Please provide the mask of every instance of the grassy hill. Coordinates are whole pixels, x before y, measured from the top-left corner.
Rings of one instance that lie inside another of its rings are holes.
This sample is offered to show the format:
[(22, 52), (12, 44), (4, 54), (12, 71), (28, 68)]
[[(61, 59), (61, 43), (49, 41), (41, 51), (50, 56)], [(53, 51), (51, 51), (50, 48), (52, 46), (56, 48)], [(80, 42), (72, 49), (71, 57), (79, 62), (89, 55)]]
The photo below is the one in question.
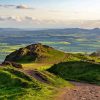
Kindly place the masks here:
[(40, 77), (42, 81), (43, 79), (47, 80), (47, 83), (43, 82), (39, 80), (35, 77), (32, 76), (33, 72), (31, 75), (27, 73), (22, 71), (17, 70), (19, 69), (11, 68), (10, 66), (6, 67), (8, 66), (1, 68), (0, 66), (0, 100), (24, 100), (22, 99), (27, 100), (52, 100), (53, 96), (54, 97), (58, 90), (56, 89), (58, 88), (66, 86), (70, 87), (71, 85), (70, 83), (62, 79), (55, 76), (56, 75), (50, 74), (51, 73), (45, 71), (41, 72), (39, 71), (35, 71), (35, 73), (39, 77)]
[(73, 62), (67, 62), (56, 64), (50, 68), (49, 67), (48, 71), (57, 75), (63, 78), (64, 79), (68, 80), (81, 81), (86, 82), (99, 84), (100, 86), (100, 64), (94, 64), (89, 62), (75, 61)]
[[(93, 60), (96, 59), (88, 55), (78, 53), (78, 54), (65, 53), (48, 46), (40, 44), (33, 44), (15, 51), (8, 55), (5, 59), (4, 63), (1, 64), (0, 71), (0, 99), (3, 100), (7, 99), (8, 100), (53, 100), (53, 98), (57, 93), (59, 88), (66, 87), (72, 87), (72, 86), (67, 80), (82, 81), (91, 83), (95, 83), (99, 85), (100, 85), (100, 68), (99, 59), (97, 64), (96, 63), (97, 60)], [(15, 66), (20, 66), (20, 64), (15, 63), (17, 62), (22, 64), (22, 68), (16, 69), (19, 68)], [(7, 60), (9, 63), (11, 64), (7, 64)], [(14, 62), (15, 67), (11, 65), (13, 65)]]
[(69, 53), (65, 53), (61, 51), (55, 49), (46, 45), (43, 45), (39, 43), (37, 44), (33, 44), (23, 48), (20, 48), (20, 49), (13, 52), (6, 57), (5, 61), (10, 61), (24, 63), (34, 63), (32, 62), (39, 63), (57, 63), (65, 61), (74, 59), (78, 59), (78, 58)]

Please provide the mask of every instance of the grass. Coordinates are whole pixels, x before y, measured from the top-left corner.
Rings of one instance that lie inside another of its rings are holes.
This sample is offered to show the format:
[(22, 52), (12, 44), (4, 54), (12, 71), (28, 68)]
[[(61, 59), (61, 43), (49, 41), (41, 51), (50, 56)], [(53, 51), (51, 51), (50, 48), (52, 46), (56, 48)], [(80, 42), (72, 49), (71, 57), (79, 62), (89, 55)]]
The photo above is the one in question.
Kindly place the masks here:
[(10, 100), (48, 100), (46, 99), (51, 100), (53, 100), (50, 98), (53, 98), (53, 90), (55, 92), (53, 88), (48, 86), (49, 87), (42, 87), (42, 89), (38, 90), (30, 88), (22, 88), (18, 87), (14, 88), (16, 87), (10, 88), (6, 88), (0, 89), (0, 100), (7, 100), (5, 99)]
[(75, 61), (71, 62), (67, 62), (56, 64), (50, 68), (49, 67), (48, 71), (53, 73), (63, 78), (63, 79), (70, 80), (78, 81), (82, 81), (90, 83), (94, 83), (100, 85), (100, 66), (99, 64), (95, 64), (87, 62), (78, 61)]
[(54, 97), (57, 93), (59, 88), (66, 87), (72, 87), (72, 85), (68, 82), (59, 77), (56, 76), (46, 71), (37, 71), (40, 75), (40, 72), (42, 76), (50, 82), (50, 84), (43, 83), (39, 81), (35, 78), (30, 76), (25, 73), (14, 68), (12, 68), (8, 66), (9, 67), (0, 68), (0, 100), (28, 100), (53, 100)]
[(59, 45), (68, 44), (72, 44), (69, 42), (64, 41), (66, 42), (62, 41), (63, 42), (52, 42), (49, 41), (45, 42), (39, 42), (46, 45), (54, 45), (61, 44)]
[(42, 70), (40, 71), (45, 70), (51, 67), (53, 64), (49, 64), (39, 63), (27, 63), (25, 64), (26, 63), (22, 64), (22, 65), (25, 70), (29, 69), (33, 69)]

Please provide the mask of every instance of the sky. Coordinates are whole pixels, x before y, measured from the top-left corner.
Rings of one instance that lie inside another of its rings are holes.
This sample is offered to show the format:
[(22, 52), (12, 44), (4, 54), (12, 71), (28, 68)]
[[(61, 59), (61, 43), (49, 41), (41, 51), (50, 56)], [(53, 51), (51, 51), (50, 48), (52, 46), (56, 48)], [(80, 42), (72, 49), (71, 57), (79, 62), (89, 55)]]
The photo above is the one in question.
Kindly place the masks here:
[(9, 28), (70, 28), (74, 27), (85, 28), (96, 28), (96, 27), (100, 28), (100, 0), (0, 0), (0, 27)]

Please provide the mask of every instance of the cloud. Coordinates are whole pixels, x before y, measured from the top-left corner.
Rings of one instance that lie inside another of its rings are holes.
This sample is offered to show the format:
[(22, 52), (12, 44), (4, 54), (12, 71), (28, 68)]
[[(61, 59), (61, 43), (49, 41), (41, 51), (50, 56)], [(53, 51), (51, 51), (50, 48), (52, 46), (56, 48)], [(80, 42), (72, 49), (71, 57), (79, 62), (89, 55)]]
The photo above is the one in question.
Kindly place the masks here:
[(30, 7), (29, 7), (26, 5), (19, 5), (15, 7), (18, 9), (35, 9)]
[(67, 27), (73, 27), (86, 28), (98, 28), (96, 27), (100, 28), (100, 20), (70, 20), (68, 21), (62, 22), (62, 25), (65, 25)]
[(88, 20), (86, 21), (87, 20), (81, 22), (83, 23), (80, 24), (78, 23), (81, 27), (86, 28), (96, 28), (96, 27), (100, 28), (100, 20)]
[(23, 17), (15, 16), (0, 16), (0, 21), (14, 21), (21, 22), (23, 19)]
[(12, 22), (24, 23), (28, 23), (31, 24), (29, 23), (36, 25), (60, 25), (66, 27), (73, 27), (88, 28), (93, 28), (97, 27), (100, 28), (100, 20), (63, 20), (49, 19), (40, 19), (30, 16), (0, 16), (0, 23), (2, 20), (2, 22), (6, 21), (5, 22), (7, 21)]
[(0, 5), (0, 7), (6, 8), (15, 7), (15, 5)]
[(10, 8), (23, 9), (35, 9), (33, 8), (28, 6), (23, 4), (24, 5), (0, 5), (0, 7), (6, 8)]
[(0, 21), (4, 21), (5, 19), (5, 17), (1, 16), (0, 17)]
[(65, 14), (65, 11), (63, 10), (48, 10), (49, 12), (56, 13), (60, 13), (58, 12), (63, 13), (64, 12)]
[(30, 22), (28, 21), (33, 22), (40, 22), (40, 20), (33, 17), (27, 16), (0, 16), (0, 21), (17, 21), (18, 22), (27, 21)]
[(39, 19), (34, 17), (28, 16), (0, 16), (0, 21), (10, 21), (23, 22), (27, 22), (39, 24), (46, 24), (44, 23), (50, 24), (57, 23), (57, 21), (52, 19)]

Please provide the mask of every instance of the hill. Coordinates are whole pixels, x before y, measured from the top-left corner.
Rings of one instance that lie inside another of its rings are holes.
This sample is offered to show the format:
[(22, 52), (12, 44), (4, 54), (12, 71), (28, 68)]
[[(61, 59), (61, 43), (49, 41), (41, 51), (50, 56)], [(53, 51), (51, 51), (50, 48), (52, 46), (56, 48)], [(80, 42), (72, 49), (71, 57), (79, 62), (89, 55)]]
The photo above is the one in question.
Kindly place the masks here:
[(23, 48), (20, 48), (20, 49), (13, 52), (7, 56), (6, 55), (5, 61), (15, 62), (26, 63), (36, 62), (37, 63), (57, 63), (62, 62), (67, 60), (71, 60), (71, 59), (75, 58), (72, 54), (68, 53), (65, 53), (61, 51), (59, 51), (53, 48), (46, 45), (43, 45), (39, 43), (37, 44), (33, 44)]
[(100, 59), (100, 51), (96, 51), (98, 52), (92, 52), (94, 53), (90, 54), (90, 56), (95, 57), (99, 57)]
[(68, 80), (81, 81), (91, 83), (95, 83), (99, 85), (100, 85), (100, 64), (95, 64), (88, 62), (87, 62), (77, 61), (79, 62), (75, 61), (73, 62), (67, 62), (56, 64), (50, 68), (49, 67), (48, 71), (57, 75), (63, 78), (64, 79)]
[(56, 89), (58, 88), (66, 86), (70, 87), (71, 86), (70, 83), (62, 79), (55, 76), (56, 75), (50, 74), (51, 73), (45, 71), (45, 72), (36, 71), (35, 69), (33, 72), (33, 70), (26, 72), (18, 70), (19, 69), (11, 68), (10, 66), (6, 67), (2, 66), (1, 68), (0, 66), (0, 100), (24, 100), (22, 99), (27, 100), (52, 100), (52, 99), (55, 95), (53, 94), (56, 94), (58, 90)]

